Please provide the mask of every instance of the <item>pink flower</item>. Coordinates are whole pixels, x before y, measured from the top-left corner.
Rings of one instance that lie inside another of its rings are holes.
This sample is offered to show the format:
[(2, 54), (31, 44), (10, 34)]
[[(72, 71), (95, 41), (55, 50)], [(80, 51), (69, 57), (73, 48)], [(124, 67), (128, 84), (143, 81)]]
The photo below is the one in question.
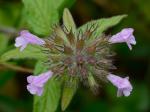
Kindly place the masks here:
[(120, 96), (124, 96), (122, 95), (127, 96), (129, 96), (131, 91), (132, 91), (133, 87), (132, 89), (132, 86), (129, 81), (129, 77), (122, 78), (118, 76), (111, 74), (110, 73), (107, 77), (107, 78), (112, 84), (118, 88), (117, 94), (118, 98)]
[(109, 42), (114, 43), (121, 43), (126, 42), (130, 50), (132, 50), (132, 48), (131, 44), (135, 45), (136, 44), (135, 37), (133, 35), (133, 31), (135, 31), (131, 28), (126, 28), (124, 29), (120, 32), (115, 35), (112, 36), (109, 40)]
[(43, 88), (45, 83), (50, 79), (48, 78), (51, 78), (53, 73), (50, 71), (43, 73), (37, 76), (33, 76), (31, 75), (27, 77), (27, 82), (30, 84), (27, 85), (27, 89), (31, 94), (35, 94), (39, 96), (41, 96), (43, 92)]
[(28, 44), (34, 44), (41, 45), (45, 44), (45, 41), (41, 39), (35, 35), (31, 34), (29, 31), (25, 30), (24, 30), (20, 32), (20, 36), (16, 38), (15, 43), (15, 47), (21, 47), (20, 50), (21, 51), (25, 50), (24, 49), (27, 45)]

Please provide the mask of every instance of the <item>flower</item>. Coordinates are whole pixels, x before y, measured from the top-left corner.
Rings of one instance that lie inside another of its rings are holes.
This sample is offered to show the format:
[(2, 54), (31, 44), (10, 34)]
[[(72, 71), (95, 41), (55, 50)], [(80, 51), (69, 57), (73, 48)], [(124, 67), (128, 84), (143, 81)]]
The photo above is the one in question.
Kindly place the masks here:
[(21, 51), (23, 51), (27, 45), (28, 44), (34, 44), (41, 45), (45, 44), (45, 41), (41, 39), (35, 35), (31, 34), (29, 31), (25, 30), (24, 30), (20, 32), (20, 36), (16, 38), (15, 43), (15, 47), (21, 47), (20, 50)]
[(32, 94), (38, 94), (36, 95), (41, 96), (43, 92), (43, 88), (45, 83), (50, 79), (48, 78), (51, 78), (53, 73), (50, 71), (43, 73), (37, 76), (33, 76), (31, 75), (27, 77), (27, 81), (29, 84), (27, 86), (27, 90)]
[(129, 81), (129, 77), (122, 78), (118, 76), (111, 74), (110, 73), (107, 77), (107, 78), (112, 84), (118, 88), (117, 95), (118, 97), (124, 95), (125, 96), (129, 96), (131, 91), (132, 91), (133, 87), (132, 89), (132, 86)]
[(65, 85), (67, 85), (71, 86), (73, 81), (79, 80), (86, 86), (90, 87), (93, 92), (95, 93), (99, 86), (98, 85), (98, 80), (105, 81), (108, 79), (106, 77), (110, 71), (107, 70), (115, 68), (111, 60), (111, 58), (107, 58), (113, 56), (113, 54), (110, 50), (111, 44), (107, 41), (110, 39), (106, 36), (101, 36), (91, 37), (94, 35), (94, 31), (98, 29), (97, 24), (92, 24), (87, 27), (86, 27), (84, 31), (80, 30), (75, 32), (72, 30), (66, 30), (66, 26), (55, 25), (57, 26), (53, 27), (53, 31), (49, 39), (46, 39), (45, 42), (44, 48), (43, 53), (48, 56), (47, 60), (45, 60), (45, 66), (46, 64), (49, 68), (51, 70), (57, 75), (59, 76), (66, 75), (67, 79), (66, 77), (64, 80)]
[(135, 45), (136, 44), (135, 37), (134, 38), (133, 33), (134, 29), (130, 28), (126, 28), (124, 29), (120, 32), (115, 35), (112, 36), (109, 40), (109, 42), (114, 43), (121, 43), (126, 42), (130, 50), (132, 50), (132, 48), (131, 44)]

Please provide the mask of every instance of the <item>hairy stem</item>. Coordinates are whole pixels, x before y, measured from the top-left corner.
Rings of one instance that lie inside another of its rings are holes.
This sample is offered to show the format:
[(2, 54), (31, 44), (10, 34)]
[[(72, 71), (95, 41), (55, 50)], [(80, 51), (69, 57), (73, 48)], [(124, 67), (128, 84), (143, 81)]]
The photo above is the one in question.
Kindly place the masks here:
[(17, 35), (17, 32), (15, 28), (8, 27), (2, 26), (0, 26), (0, 32), (5, 33), (3, 34), (12, 35), (10, 36), (14, 35), (12, 36)]
[(15, 65), (5, 62), (0, 62), (0, 66), (4, 67), (5, 68), (11, 69), (17, 71), (28, 73), (33, 73), (33, 70), (31, 69), (22, 67)]

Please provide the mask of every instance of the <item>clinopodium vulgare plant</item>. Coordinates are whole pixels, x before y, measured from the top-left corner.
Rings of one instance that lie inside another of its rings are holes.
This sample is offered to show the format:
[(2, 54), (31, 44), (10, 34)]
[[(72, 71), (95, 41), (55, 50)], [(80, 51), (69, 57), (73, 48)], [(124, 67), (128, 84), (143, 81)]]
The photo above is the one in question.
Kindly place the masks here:
[[(135, 39), (133, 35), (133, 28), (125, 28), (120, 32), (112, 36), (104, 34), (103, 30), (108, 27), (107, 24), (108, 20), (106, 23), (103, 23), (103, 20), (99, 22), (97, 21), (93, 21), (77, 29), (71, 15), (67, 9), (65, 8), (63, 18), (63, 24), (61, 25), (57, 24), (52, 27), (52, 32), (48, 38), (42, 39), (32, 34), (26, 30), (21, 31), (20, 36), (16, 38), (15, 46), (20, 47), (20, 51), (23, 52), (27, 45), (30, 44), (34, 45), (35, 44), (41, 46), (41, 52), (47, 57), (43, 61), (43, 66), (47, 68), (47, 71), (37, 76), (32, 76), (27, 77), (28, 83), (27, 88), (30, 93), (35, 95), (42, 96), (46, 82), (53, 77), (56, 77), (53, 79), (60, 81), (62, 86), (65, 88), (70, 88), (70, 90), (75, 92), (80, 83), (80, 82), (91, 89), (95, 93), (98, 89), (100, 83), (109, 81), (118, 88), (117, 96), (129, 96), (132, 90), (132, 86), (129, 81), (128, 77), (124, 78), (114, 75), (109, 72), (110, 69), (116, 69), (112, 62), (112, 57), (114, 53), (110, 47), (115, 43), (121, 43), (125, 42), (128, 46), (131, 51), (132, 47), (131, 44), (135, 45), (136, 43)], [(116, 21), (120, 21), (125, 16), (119, 17), (121, 18)], [(70, 94), (75, 94), (71, 92)], [(114, 25), (116, 24), (118, 23), (114, 23)], [(70, 101), (68, 102), (67, 106)]]

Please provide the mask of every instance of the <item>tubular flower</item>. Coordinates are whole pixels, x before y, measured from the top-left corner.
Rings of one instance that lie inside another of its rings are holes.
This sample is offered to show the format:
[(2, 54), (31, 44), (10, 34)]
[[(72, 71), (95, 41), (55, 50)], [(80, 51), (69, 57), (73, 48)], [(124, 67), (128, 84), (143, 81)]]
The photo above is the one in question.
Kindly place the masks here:
[(37, 76), (33, 76), (31, 75), (27, 77), (27, 82), (30, 84), (27, 85), (27, 89), (31, 94), (35, 94), (39, 96), (41, 96), (43, 92), (43, 88), (45, 83), (51, 78), (53, 73), (50, 71), (43, 73)]
[(15, 43), (15, 47), (21, 47), (20, 50), (21, 51), (23, 51), (27, 45), (28, 44), (34, 44), (41, 45), (45, 44), (45, 41), (36, 36), (32, 34), (28, 31), (26, 30), (24, 30), (20, 32), (20, 36), (16, 38)]
[(118, 88), (117, 94), (118, 98), (120, 96), (124, 96), (122, 95), (126, 96), (129, 96), (133, 88), (132, 87), (132, 86), (129, 81), (129, 77), (122, 78), (118, 76), (111, 74), (110, 73), (107, 77), (110, 82), (115, 86)]
[(135, 31), (131, 28), (126, 28), (124, 29), (120, 32), (115, 35), (112, 36), (109, 40), (109, 42), (114, 43), (121, 43), (126, 42), (130, 50), (132, 50), (132, 45), (131, 47), (132, 43), (134, 46), (136, 44), (135, 37), (133, 35), (133, 31)]

